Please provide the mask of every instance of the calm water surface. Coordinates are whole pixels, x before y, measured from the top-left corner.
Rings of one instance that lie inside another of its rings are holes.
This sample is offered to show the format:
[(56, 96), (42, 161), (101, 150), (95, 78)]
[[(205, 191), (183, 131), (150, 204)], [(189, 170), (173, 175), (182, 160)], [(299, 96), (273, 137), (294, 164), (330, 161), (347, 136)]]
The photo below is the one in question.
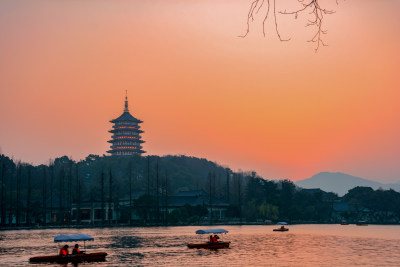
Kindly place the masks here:
[[(273, 226), (229, 226), (207, 227), (167, 227), (133, 228), (71, 229), (0, 231), (0, 265), (21, 266), (39, 266), (28, 263), (30, 257), (35, 256), (56, 254), (58, 246), (52, 242), (55, 234), (85, 233), (95, 237), (95, 242), (86, 242), (87, 251), (104, 251), (109, 254), (106, 262), (96, 263), (83, 263), (79, 266), (188, 266), (206, 266), (210, 265), (225, 266), (394, 266), (400, 266), (400, 226), (310, 225), (294, 225), (289, 227), (289, 232), (272, 232)], [(226, 235), (221, 235), (222, 239), (231, 241), (231, 248), (214, 251), (199, 249), (190, 249), (185, 245), (189, 242), (198, 242), (206, 240), (207, 236), (197, 236), (193, 233), (198, 229), (225, 228), (230, 232)]]

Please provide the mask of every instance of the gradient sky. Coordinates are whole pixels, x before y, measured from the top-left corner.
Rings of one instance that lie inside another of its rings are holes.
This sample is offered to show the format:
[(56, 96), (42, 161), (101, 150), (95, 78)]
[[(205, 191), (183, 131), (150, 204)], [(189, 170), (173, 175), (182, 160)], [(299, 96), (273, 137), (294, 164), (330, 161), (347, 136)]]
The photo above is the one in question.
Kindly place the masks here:
[[(0, 152), (33, 164), (47, 163), (50, 158), (67, 155), (78, 161), (90, 154), (104, 154), (109, 146), (111, 120), (122, 114), (125, 90), (128, 90), (131, 113), (142, 120), (144, 148), (151, 155), (181, 154), (206, 158), (237, 170), (254, 170), (265, 178), (297, 180), (307, 178), (321, 171), (341, 172), (383, 182), (400, 181), (400, 57), (400, 0), (351, 0), (343, 1), (325, 0), (321, 3), (336, 10), (335, 14), (326, 16), (323, 23), (329, 33), (323, 39), (329, 46), (314, 52), (315, 45), (306, 41), (313, 35), (313, 29), (304, 27), (306, 17), (278, 16), (278, 25), (283, 38), (291, 38), (290, 42), (280, 42), (275, 34), (273, 20), (268, 20), (266, 26), (267, 36), (263, 38), (261, 24), (262, 14), (258, 15), (247, 38), (237, 37), (245, 32), (247, 15), (251, 0), (117, 0), (30, 1), (1, 0), (0, 5)], [(277, 10), (293, 10), (297, 2), (293, 0), (277, 0)]]

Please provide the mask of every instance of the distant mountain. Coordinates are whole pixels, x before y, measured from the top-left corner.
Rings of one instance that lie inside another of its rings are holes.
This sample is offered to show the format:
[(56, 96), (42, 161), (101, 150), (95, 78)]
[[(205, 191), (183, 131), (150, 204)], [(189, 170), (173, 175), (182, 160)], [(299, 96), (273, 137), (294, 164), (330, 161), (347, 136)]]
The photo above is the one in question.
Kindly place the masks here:
[(361, 178), (349, 175), (342, 173), (338, 173), (322, 172), (315, 175), (310, 178), (302, 180), (295, 182), (297, 186), (308, 189), (313, 188), (319, 188), (327, 192), (332, 192), (336, 193), (340, 196), (344, 195), (351, 189), (357, 186), (371, 187), (375, 190), (381, 188), (387, 190), (392, 188), (393, 190), (400, 191), (400, 183), (390, 184), (385, 184), (374, 181)]

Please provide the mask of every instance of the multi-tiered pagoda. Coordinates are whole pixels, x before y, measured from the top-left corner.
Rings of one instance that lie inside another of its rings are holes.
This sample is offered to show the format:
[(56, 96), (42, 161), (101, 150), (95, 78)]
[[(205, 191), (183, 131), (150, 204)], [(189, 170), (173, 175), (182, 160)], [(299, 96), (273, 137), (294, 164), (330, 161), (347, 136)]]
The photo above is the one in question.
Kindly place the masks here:
[(141, 140), (141, 136), (142, 130), (140, 130), (140, 126), (141, 120), (137, 119), (130, 114), (128, 108), (128, 99), (126, 94), (125, 101), (125, 107), (124, 111), (122, 115), (115, 119), (110, 121), (113, 125), (113, 129), (109, 131), (112, 135), (112, 139), (107, 142), (111, 143), (111, 150), (106, 151), (112, 155), (140, 155), (146, 152), (142, 150), (141, 144), (145, 141)]

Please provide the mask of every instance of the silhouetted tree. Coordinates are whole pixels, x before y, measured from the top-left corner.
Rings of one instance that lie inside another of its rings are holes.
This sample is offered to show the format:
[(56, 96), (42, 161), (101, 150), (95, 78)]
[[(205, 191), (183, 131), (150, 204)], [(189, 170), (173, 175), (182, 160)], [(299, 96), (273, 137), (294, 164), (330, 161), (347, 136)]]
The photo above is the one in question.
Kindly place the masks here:
[(68, 206), (67, 215), (68, 223), (71, 223), (71, 218), (72, 200), (72, 170), (73, 162), (71, 161), (69, 165), (68, 178)]
[(132, 214), (132, 164), (130, 161), (129, 166), (129, 224), (131, 224)]
[(22, 171), (22, 167), (20, 161), (17, 165), (17, 195), (16, 214), (16, 225), (19, 226), (20, 226), (21, 212), (21, 187)]
[(112, 222), (112, 218), (113, 216), (112, 212), (113, 210), (111, 209), (113, 202), (113, 178), (111, 169), (110, 168), (109, 175), (109, 224), (113, 223)]
[(27, 197), (26, 214), (26, 225), (29, 226), (30, 226), (31, 222), (31, 184), (32, 172), (32, 168), (30, 165), (28, 168), (28, 173), (27, 190)]
[(166, 169), (165, 174), (165, 204), (164, 206), (165, 210), (164, 208), (165, 213), (164, 218), (165, 221), (164, 222), (165, 225), (168, 225), (168, 191), (169, 193), (168, 186), (169, 186), (168, 179), (168, 172)]
[(46, 218), (47, 204), (46, 206), (47, 198), (47, 189), (46, 168), (44, 165), (42, 168), (42, 210), (43, 223), (45, 226), (46, 222)]
[(15, 164), (12, 164), (11, 167), (10, 179), (9, 184), (9, 221), (8, 219), (10, 227), (13, 223), (13, 216), (15, 216), (15, 207), (14, 198), (13, 196), (15, 192), (14, 191), (14, 187), (15, 181), (14, 176), (15, 178)]
[(281, 189), (279, 205), (280, 213), (283, 219), (291, 219), (291, 211), (293, 198), (295, 191), (295, 185), (290, 180), (284, 179), (286, 180), (281, 181)]
[(213, 222), (213, 207), (212, 190), (212, 179), (213, 177), (211, 172), (210, 171), (208, 176), (209, 186), (209, 223), (212, 224)]
[(54, 186), (54, 165), (51, 161), (50, 164), (50, 197), (50, 222), (54, 222), (53, 215), (53, 204)]
[(77, 203), (77, 217), (76, 219), (78, 224), (82, 223), (81, 222), (81, 183), (79, 173), (79, 166), (77, 163), (76, 168), (76, 183), (77, 189), (76, 187), (77, 197), (76, 195)]
[(58, 197), (59, 203), (58, 212), (58, 216), (57, 214), (58, 219), (58, 223), (61, 224), (63, 223), (64, 215), (63, 201), (64, 195), (64, 170), (63, 168), (59, 170), (58, 180), (59, 180), (58, 186), (59, 184)]
[(226, 199), (227, 203), (230, 203), (230, 173), (229, 169), (226, 169)]
[(1, 162), (1, 225), (3, 226), (5, 225), (6, 217), (6, 211), (5, 194), (5, 184), (6, 168), (6, 164), (3, 162)]
[(157, 158), (156, 173), (156, 213), (157, 223), (161, 222), (160, 221), (160, 215), (159, 198), (159, 162)]
[(101, 221), (102, 225), (104, 225), (105, 213), (105, 199), (104, 182), (104, 171), (102, 171), (101, 176)]

